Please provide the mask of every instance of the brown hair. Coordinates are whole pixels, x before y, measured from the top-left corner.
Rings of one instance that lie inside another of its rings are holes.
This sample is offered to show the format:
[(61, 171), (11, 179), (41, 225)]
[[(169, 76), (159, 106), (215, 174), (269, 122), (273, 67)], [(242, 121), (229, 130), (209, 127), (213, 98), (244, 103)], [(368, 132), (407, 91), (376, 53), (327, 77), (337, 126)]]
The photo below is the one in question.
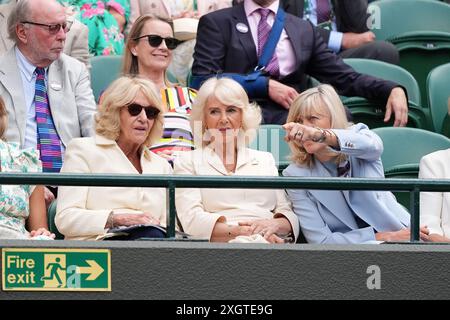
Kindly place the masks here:
[[(141, 33), (147, 21), (156, 20), (161, 21), (169, 24), (173, 32), (173, 25), (171, 21), (167, 19), (157, 16), (153, 14), (145, 14), (138, 17), (134, 23), (129, 33), (125, 46), (121, 74), (125, 76), (136, 76), (140, 74), (139, 70), (138, 57), (134, 55), (131, 50), (135, 45), (138, 37), (142, 36)], [(167, 86), (172, 86), (167, 77), (167, 72), (165, 75), (165, 82)]]

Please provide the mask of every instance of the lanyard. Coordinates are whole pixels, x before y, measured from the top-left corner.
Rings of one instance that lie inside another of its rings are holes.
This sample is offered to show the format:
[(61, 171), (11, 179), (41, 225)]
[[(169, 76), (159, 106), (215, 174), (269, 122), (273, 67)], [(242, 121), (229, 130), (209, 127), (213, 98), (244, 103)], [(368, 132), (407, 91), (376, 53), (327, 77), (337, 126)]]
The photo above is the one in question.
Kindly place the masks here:
[(254, 70), (261, 70), (265, 68), (269, 62), (272, 57), (281, 34), (284, 26), (284, 22), (285, 14), (284, 10), (280, 7), (277, 12), (274, 23), (271, 30), (267, 41), (264, 47), (261, 55), (258, 62), (258, 66)]

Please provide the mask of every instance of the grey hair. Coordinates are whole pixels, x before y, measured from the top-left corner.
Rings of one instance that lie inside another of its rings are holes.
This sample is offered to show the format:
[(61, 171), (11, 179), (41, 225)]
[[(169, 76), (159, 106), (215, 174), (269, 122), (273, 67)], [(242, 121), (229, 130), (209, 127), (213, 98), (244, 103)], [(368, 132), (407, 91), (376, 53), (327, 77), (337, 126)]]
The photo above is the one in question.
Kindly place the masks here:
[(30, 20), (30, 6), (31, 0), (20, 0), (15, 6), (9, 16), (7, 22), (7, 29), (9, 38), (17, 44), (19, 40), (17, 35), (16, 30), (17, 25), (24, 21)]

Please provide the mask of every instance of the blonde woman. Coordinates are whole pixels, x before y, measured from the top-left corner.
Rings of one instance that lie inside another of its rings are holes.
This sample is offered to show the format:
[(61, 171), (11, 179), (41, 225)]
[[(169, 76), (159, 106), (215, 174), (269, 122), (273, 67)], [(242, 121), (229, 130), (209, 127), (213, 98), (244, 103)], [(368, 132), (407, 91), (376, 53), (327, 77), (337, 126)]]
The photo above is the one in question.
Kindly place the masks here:
[[(194, 139), (197, 149), (180, 155), (175, 161), (174, 172), (178, 174), (195, 175), (238, 176), (248, 175), (257, 176), (279, 176), (272, 154), (247, 148), (247, 145), (255, 134), (261, 120), (261, 114), (258, 107), (250, 103), (245, 91), (236, 81), (225, 78), (219, 79), (211, 78), (205, 82), (200, 89), (192, 111), (191, 124), (194, 130)], [(224, 191), (217, 189), (194, 188), (190, 189), (176, 189), (176, 205), (179, 219), (186, 233), (216, 242), (225, 242), (239, 240), (258, 241), (276, 243), (283, 243), (288, 236), (294, 242), (299, 232), (298, 220), (294, 214), (283, 190), (231, 189)]]
[[(384, 178), (384, 171), (380, 157), (383, 151), (383, 145), (381, 139), (365, 125), (361, 123), (353, 125), (347, 122), (345, 110), (335, 90), (330, 85), (321, 85), (303, 92), (290, 106), (287, 122), (284, 126), (286, 133), (286, 139), (289, 143), (292, 151), (292, 164), (282, 172), (284, 176), (307, 177), (339, 177)], [(340, 190), (333, 191), (292, 189), (287, 191), (295, 213), (298, 217), (303, 234), (309, 243), (361, 243), (377, 241), (408, 241), (410, 237), (409, 223), (410, 219), (409, 213), (398, 203), (391, 192), (374, 191)], [(423, 240), (428, 240), (428, 229), (422, 226), (420, 235)]]
[[(61, 172), (82, 173), (138, 174), (169, 174), (173, 171), (167, 161), (148, 150), (147, 146), (161, 138), (163, 126), (162, 108), (158, 92), (152, 82), (146, 79), (122, 77), (112, 83), (103, 95), (96, 118), (95, 137), (73, 139), (68, 145), (63, 166)], [(132, 226), (142, 224), (164, 224), (166, 220), (165, 189), (158, 188), (108, 187), (59, 187), (57, 213), (55, 221), (59, 231), (69, 240), (90, 240), (101, 239), (109, 229), (118, 226)]]

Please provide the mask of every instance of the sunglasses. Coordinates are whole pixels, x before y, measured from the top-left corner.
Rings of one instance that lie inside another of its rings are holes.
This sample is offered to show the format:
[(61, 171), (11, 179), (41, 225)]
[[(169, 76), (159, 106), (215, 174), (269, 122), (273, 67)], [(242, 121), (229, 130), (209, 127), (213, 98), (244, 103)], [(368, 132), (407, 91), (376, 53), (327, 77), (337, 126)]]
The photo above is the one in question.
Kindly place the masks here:
[(151, 106), (143, 106), (139, 104), (135, 103), (132, 103), (127, 106), (128, 111), (131, 116), (138, 116), (142, 111), (144, 108), (147, 119), (152, 120), (152, 119), (156, 119), (158, 115), (161, 111), (155, 107)]
[(73, 22), (65, 22), (61, 24), (47, 24), (39, 23), (28, 21), (23, 21), (22, 24), (29, 24), (44, 27), (46, 27), (51, 35), (53, 35), (57, 34), (60, 30), (62, 28), (65, 33), (69, 32)]
[(160, 46), (163, 40), (164, 40), (166, 45), (169, 50), (174, 50), (180, 43), (181, 42), (177, 39), (172, 37), (167, 37), (165, 38), (158, 35), (146, 35), (133, 39), (136, 41), (140, 40), (139, 39), (147, 37), (150, 46), (156, 48)]

